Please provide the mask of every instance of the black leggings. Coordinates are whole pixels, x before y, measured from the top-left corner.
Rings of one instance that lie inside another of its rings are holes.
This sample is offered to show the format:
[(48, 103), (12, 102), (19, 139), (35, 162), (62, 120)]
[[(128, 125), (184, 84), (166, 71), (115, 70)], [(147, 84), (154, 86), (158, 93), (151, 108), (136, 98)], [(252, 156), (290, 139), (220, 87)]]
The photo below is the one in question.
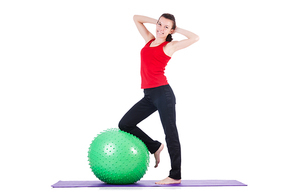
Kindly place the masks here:
[(165, 134), (166, 141), (171, 161), (171, 168), (169, 176), (174, 179), (181, 179), (181, 150), (178, 133), (176, 125), (176, 121), (175, 106), (176, 102), (175, 97), (173, 91), (169, 85), (165, 85), (158, 87), (154, 88), (144, 89), (144, 98), (134, 105), (123, 117), (119, 123), (119, 128), (124, 131), (132, 134), (136, 136), (143, 141), (146, 145), (151, 154), (154, 154), (159, 148), (161, 144), (159, 141), (153, 140), (136, 125), (145, 119), (153, 113), (158, 110)]

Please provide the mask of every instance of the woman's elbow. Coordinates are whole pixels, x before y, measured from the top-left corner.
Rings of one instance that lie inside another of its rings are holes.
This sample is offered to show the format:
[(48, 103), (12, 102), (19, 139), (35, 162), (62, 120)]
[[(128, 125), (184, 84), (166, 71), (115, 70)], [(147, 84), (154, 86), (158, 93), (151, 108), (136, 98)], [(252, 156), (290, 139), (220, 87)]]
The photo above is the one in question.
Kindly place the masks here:
[(139, 21), (140, 15), (134, 15), (133, 18), (134, 21)]
[(199, 41), (200, 37), (197, 35), (196, 34), (194, 38), (194, 42), (195, 42)]

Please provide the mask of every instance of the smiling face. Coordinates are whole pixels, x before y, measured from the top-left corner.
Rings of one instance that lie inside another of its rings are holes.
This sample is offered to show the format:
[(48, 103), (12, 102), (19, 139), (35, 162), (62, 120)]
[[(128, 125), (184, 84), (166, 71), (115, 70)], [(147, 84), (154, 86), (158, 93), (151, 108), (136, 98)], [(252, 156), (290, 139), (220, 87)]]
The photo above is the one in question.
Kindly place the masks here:
[(158, 21), (156, 25), (156, 37), (159, 38), (164, 38), (164, 39), (169, 35), (167, 34), (172, 34), (174, 30), (172, 29), (173, 25), (173, 21), (169, 19), (162, 17), (158, 20)]

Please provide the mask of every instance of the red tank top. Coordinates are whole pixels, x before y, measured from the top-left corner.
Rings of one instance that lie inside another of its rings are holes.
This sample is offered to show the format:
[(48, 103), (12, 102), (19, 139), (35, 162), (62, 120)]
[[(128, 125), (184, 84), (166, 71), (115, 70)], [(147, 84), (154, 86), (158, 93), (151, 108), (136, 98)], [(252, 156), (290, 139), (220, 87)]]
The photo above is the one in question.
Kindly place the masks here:
[(150, 45), (154, 39), (152, 39), (145, 45), (141, 51), (141, 87), (142, 89), (158, 87), (159, 86), (167, 85), (168, 84), (166, 76), (164, 74), (166, 65), (171, 58), (164, 53), (163, 48), (165, 45), (169, 43), (170, 42), (165, 42), (155, 47), (150, 47)]

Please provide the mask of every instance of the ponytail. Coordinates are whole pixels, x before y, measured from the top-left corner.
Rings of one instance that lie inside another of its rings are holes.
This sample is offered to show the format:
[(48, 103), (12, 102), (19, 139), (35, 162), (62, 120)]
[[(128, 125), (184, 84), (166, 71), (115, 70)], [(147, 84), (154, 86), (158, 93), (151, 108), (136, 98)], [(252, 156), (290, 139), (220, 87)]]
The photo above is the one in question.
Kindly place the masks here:
[(173, 40), (172, 35), (173, 34), (168, 34), (167, 38), (166, 36), (166, 41), (169, 42), (171, 42)]

